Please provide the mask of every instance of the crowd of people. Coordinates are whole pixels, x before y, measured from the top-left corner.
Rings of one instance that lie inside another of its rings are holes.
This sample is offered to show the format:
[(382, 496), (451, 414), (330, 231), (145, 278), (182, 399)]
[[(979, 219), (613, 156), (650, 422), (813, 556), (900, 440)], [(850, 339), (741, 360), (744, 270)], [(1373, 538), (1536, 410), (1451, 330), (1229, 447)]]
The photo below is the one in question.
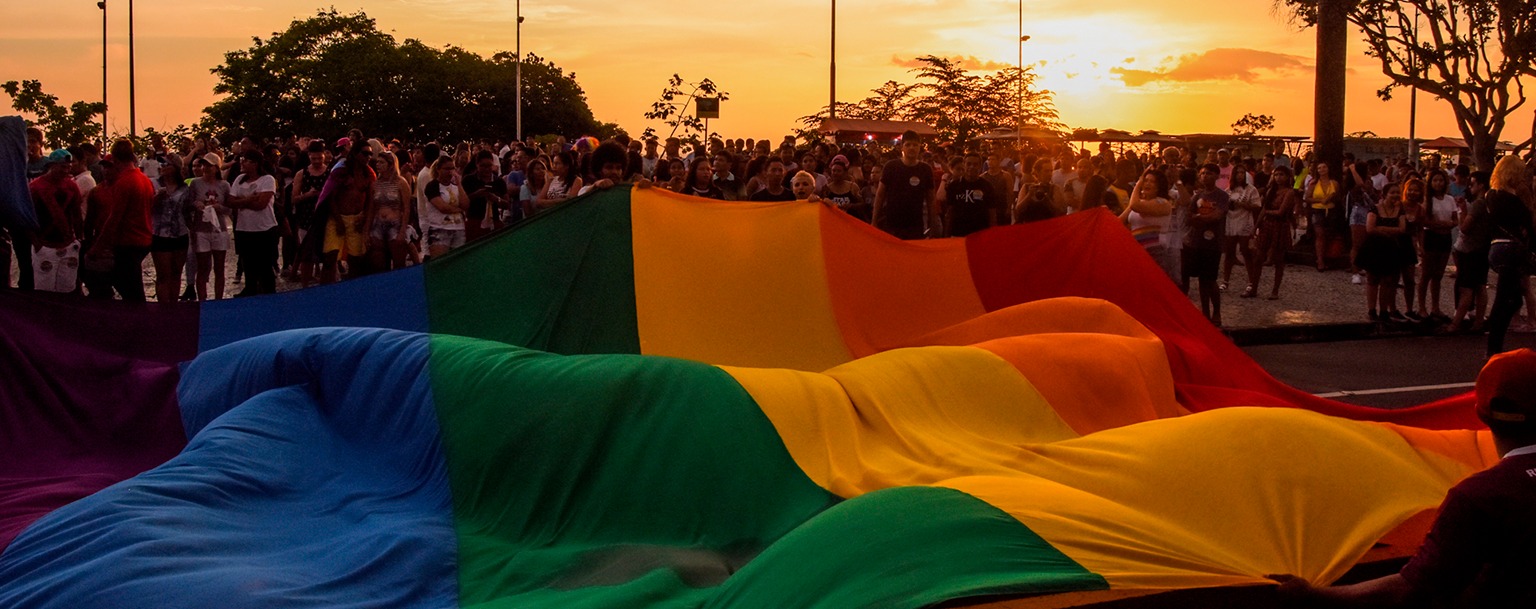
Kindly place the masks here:
[[(816, 201), (835, 208), (904, 240), (962, 236), (994, 226), (1037, 221), (1101, 207), (1116, 215), (1181, 290), (1196, 289), (1203, 314), (1220, 326), (1221, 299), (1238, 264), (1244, 268), (1238, 297), (1280, 299), (1288, 252), (1307, 234), (1318, 271), (1329, 271), (1328, 261), (1346, 259), (1351, 281), (1364, 284), (1368, 317), (1384, 322), (1435, 322), (1449, 329), (1480, 330), (1485, 323), (1488, 250), (1497, 242), (1527, 242), (1527, 233), (1508, 229), (1495, 190), (1529, 204), (1530, 178), (1517, 159), (1492, 174), (1399, 159), (1358, 161), (1348, 154), (1340, 167), (1277, 151), (1256, 155), (1229, 149), (1117, 152), (1102, 142), (1096, 153), (1059, 144), (949, 146), (907, 133), (890, 145), (872, 141), (857, 145), (715, 138), (686, 150), (678, 138), (634, 140), (622, 135), (602, 143), (592, 137), (465, 141), (454, 146), (368, 138), (356, 130), (337, 140), (294, 137), (267, 142), (244, 138), (227, 150), (213, 137), (183, 138), (174, 145), (157, 136), (145, 152), (119, 140), (104, 154), (89, 142), (45, 153), (40, 131), (28, 131), (29, 178), (42, 229), (25, 234), (10, 233), (23, 287), (143, 301), (142, 260), (152, 257), (156, 297), (161, 301), (225, 298), (225, 258), (233, 249), (242, 295), (273, 293), (279, 276), (297, 284), (327, 283), (416, 264), (512, 225), (591, 190), (628, 182), (724, 201)], [(1515, 288), (1536, 320), (1536, 296), (1523, 278)], [(1457, 273), (1448, 308), (1442, 293), (1446, 268), (1454, 260)], [(1490, 314), (1488, 325), (1507, 326), (1509, 319)], [(1272, 269), (1268, 290), (1262, 290), (1264, 268)]]

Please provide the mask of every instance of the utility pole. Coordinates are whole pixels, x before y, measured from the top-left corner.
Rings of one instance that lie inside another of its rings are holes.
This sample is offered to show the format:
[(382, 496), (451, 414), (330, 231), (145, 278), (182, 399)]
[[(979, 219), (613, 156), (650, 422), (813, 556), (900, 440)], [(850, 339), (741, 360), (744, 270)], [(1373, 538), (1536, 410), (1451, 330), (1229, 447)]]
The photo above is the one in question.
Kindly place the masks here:
[(129, 29), (128, 36), (129, 58), (129, 90), (130, 136), (136, 138), (136, 128), (135, 53), (134, 19), (133, 0), (128, 0), (128, 17)]
[(520, 0), (516, 0), (516, 71), (515, 98), (516, 102), (515, 119), (516, 138), (520, 145), (523, 140), (522, 119), (521, 84), (521, 68), (523, 61), (523, 57), (521, 53), (521, 26), (524, 20), (520, 11)]
[(102, 116), (102, 149), (106, 149), (106, 143), (109, 136), (107, 116), (107, 36), (107, 4), (105, 0), (98, 0), (97, 5), (102, 12), (102, 88), (103, 94), (102, 101), (103, 105)]
[(829, 98), (828, 115), (829, 119), (836, 119), (836, 63), (835, 59), (836, 49), (836, 0), (831, 0), (831, 26), (830, 49), (830, 77)]
[[(1410, 95), (1409, 140), (1409, 160), (1416, 169), (1419, 165), (1419, 147), (1416, 138), (1416, 125), (1417, 85), (1412, 85)], [(1419, 67), (1417, 61), (1417, 53), (1409, 54), (1409, 58), (1412, 63), (1410, 67), (1415, 78), (1419, 76)], [(1414, 44), (1416, 48), (1419, 42), (1418, 38), (1419, 12), (1416, 8), (1414, 27), (1412, 33)]]

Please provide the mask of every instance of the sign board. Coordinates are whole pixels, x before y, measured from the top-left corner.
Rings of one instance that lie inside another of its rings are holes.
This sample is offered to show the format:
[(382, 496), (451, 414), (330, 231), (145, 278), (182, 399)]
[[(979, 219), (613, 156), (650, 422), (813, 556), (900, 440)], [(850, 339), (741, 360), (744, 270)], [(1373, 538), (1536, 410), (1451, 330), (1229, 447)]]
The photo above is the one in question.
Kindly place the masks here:
[(718, 119), (720, 112), (720, 100), (717, 98), (701, 98), (696, 98), (696, 117), (702, 119)]

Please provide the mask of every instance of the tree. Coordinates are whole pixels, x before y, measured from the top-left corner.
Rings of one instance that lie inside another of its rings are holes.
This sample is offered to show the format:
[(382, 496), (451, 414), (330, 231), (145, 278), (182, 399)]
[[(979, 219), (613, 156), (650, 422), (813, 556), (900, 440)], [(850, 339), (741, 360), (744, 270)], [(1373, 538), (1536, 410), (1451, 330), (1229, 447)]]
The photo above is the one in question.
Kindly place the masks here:
[[(1036, 76), (1030, 69), (1007, 68), (984, 75), (973, 74), (951, 59), (929, 55), (917, 58), (921, 65), (911, 70), (917, 74), (917, 82), (904, 84), (889, 80), (860, 102), (838, 104), (837, 116), (854, 119), (919, 121), (933, 126), (944, 140), (963, 142), (975, 135), (999, 127), (1014, 128), (1021, 124), (1054, 127), (1060, 126), (1051, 91), (1034, 88)], [(822, 107), (818, 112), (798, 119), (805, 128), (796, 131), (802, 137), (816, 137), (815, 129), (828, 115), (828, 107)]]
[(1234, 122), (1231, 126), (1235, 135), (1254, 135), (1258, 133), (1273, 130), (1275, 126), (1275, 121), (1274, 117), (1270, 115), (1249, 113)]
[[(504, 52), (485, 58), (453, 45), (438, 50), (412, 38), (398, 44), (393, 37), (378, 30), (375, 21), (364, 13), (342, 14), (331, 8), (304, 20), (294, 20), (287, 29), (266, 39), (254, 38), (251, 48), (226, 53), (224, 63), (211, 71), (219, 78), (214, 92), (228, 95), (205, 109), (204, 128), (224, 135), (283, 136), (292, 134), (331, 135), (356, 127), (365, 133), (408, 138), (454, 140), (514, 134), (517, 56)], [(573, 74), (565, 74), (558, 66), (530, 53), (522, 61), (525, 131), (575, 135), (591, 133), (598, 125)]]
[(968, 141), (970, 137), (990, 129), (1024, 125), (1059, 126), (1051, 91), (1033, 89), (1036, 76), (1031, 70), (1011, 67), (983, 76), (971, 74), (955, 61), (931, 55), (916, 58), (922, 65), (912, 70), (919, 78), (906, 113), (908, 119), (928, 123), (938, 131), (942, 139), (960, 142)]
[[(1520, 75), (1536, 75), (1536, 0), (1359, 0), (1348, 7), (1345, 19), (1361, 30), (1367, 45), (1366, 54), (1378, 60), (1390, 83), (1377, 93), (1388, 100), (1396, 87), (1416, 87), (1450, 104), (1462, 135), (1471, 147), (1474, 161), (1480, 168), (1491, 169), (1495, 159), (1495, 147), (1509, 116), (1526, 102)], [(1319, 0), (1283, 0), (1285, 6), (1304, 24), (1326, 23), (1319, 13)]]
[(649, 120), (659, 120), (671, 128), (668, 137), (675, 136), (680, 127), (683, 131), (682, 139), (698, 146), (701, 136), (707, 137), (704, 121), (693, 114), (688, 114), (688, 107), (698, 97), (714, 97), (723, 102), (729, 99), (729, 93), (719, 89), (711, 79), (705, 78), (695, 83), (686, 82), (680, 75), (674, 74), (668, 81), (667, 85), (662, 91), (658, 100), (653, 102), (652, 109), (644, 113), (644, 117)]
[(16, 110), (33, 116), (32, 124), (44, 130), (45, 144), (53, 148), (60, 148), (101, 139), (103, 131), (98, 119), (106, 110), (106, 103), (77, 101), (66, 107), (59, 104), (58, 97), (44, 92), (39, 80), (8, 81), (0, 85), (0, 90), (4, 90), (12, 99), (12, 107)]

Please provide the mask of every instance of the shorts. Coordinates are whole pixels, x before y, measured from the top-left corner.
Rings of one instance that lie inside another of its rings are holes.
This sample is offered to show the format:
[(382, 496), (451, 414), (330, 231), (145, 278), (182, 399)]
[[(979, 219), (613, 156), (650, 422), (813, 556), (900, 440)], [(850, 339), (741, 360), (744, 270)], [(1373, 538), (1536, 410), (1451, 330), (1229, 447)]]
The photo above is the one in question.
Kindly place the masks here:
[(197, 231), (192, 234), (192, 241), (194, 252), (198, 253), (221, 252), (228, 251), (230, 244), (230, 238), (227, 232), (219, 230), (205, 232)]
[(1326, 229), (1327, 225), (1327, 218), (1329, 211), (1320, 209), (1310, 209), (1308, 218), (1309, 222), (1309, 228), (1313, 230)]
[(370, 230), (370, 237), (375, 240), (388, 241), (399, 238), (401, 234), (399, 219), (393, 219), (388, 220), (376, 218)]
[(427, 243), (429, 247), (444, 246), (451, 250), (461, 247), (466, 243), (466, 234), (464, 229), (452, 229), (430, 228), (427, 231)]
[(1185, 279), (1196, 279), (1204, 281), (1213, 281), (1217, 278), (1221, 251), (1217, 249), (1195, 248), (1183, 248), (1182, 259), (1182, 268)]
[(362, 231), (362, 214), (355, 214), (349, 215), (337, 214), (336, 219), (326, 223), (322, 253), (340, 252), (350, 256), (363, 256), (367, 250), (367, 238)]
[(1452, 253), (1457, 267), (1457, 275), (1455, 279), (1455, 286), (1458, 290), (1462, 289), (1473, 290), (1483, 289), (1488, 284), (1489, 266), (1487, 249), (1473, 252), (1466, 252), (1456, 251)]
[(189, 249), (190, 239), (190, 235), (185, 235), (178, 237), (169, 237), (153, 236), (150, 250), (152, 253), (175, 252), (185, 252)]
[(1370, 208), (1364, 205), (1356, 205), (1351, 208), (1349, 216), (1349, 225), (1363, 227), (1367, 225), (1368, 221), (1368, 216), (1371, 211)]
[(34, 275), (34, 290), (63, 293), (72, 292), (76, 289), (81, 258), (81, 242), (73, 241), (60, 252), (57, 248), (32, 245), (32, 268)]

